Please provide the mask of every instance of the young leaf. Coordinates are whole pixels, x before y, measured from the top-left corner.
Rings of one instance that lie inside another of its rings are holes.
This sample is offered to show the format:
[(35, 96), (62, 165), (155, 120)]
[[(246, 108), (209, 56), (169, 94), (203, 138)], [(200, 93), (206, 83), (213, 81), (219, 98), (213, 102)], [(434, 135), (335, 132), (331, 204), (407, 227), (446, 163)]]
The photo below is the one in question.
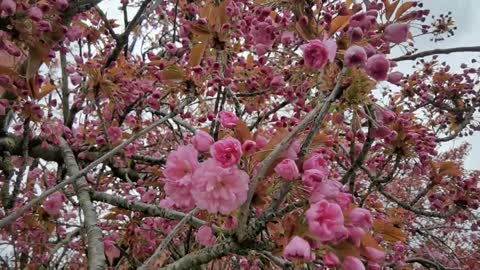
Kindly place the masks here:
[(400, 6), (396, 12), (395, 17), (397, 20), (407, 11), (414, 6), (415, 2), (405, 2)]

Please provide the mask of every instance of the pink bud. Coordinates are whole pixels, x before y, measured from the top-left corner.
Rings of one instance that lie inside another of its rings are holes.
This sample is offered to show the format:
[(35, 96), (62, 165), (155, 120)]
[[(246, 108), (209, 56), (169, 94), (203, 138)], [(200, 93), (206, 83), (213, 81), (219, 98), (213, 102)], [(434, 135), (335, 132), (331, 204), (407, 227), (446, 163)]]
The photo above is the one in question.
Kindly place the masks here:
[(336, 54), (337, 49), (337, 45), (335, 41), (331, 40), (323, 41), (317, 39), (311, 41), (303, 47), (305, 65), (310, 68), (319, 70), (323, 68), (328, 62), (333, 62)]
[(288, 243), (283, 252), (283, 256), (289, 260), (297, 259), (307, 261), (311, 261), (315, 259), (315, 257), (314, 253), (312, 253), (310, 244), (307, 241), (300, 237), (296, 236), (295, 235), (289, 243)]
[(216, 241), (216, 237), (213, 235), (213, 231), (211, 227), (209, 226), (205, 226), (205, 225), (200, 227), (196, 234), (196, 241), (202, 245), (208, 247), (210, 247), (214, 245)]
[(0, 6), (0, 12), (3, 11), (6, 16), (11, 16), (15, 14), (16, 10), (16, 2), (12, 0), (2, 0)]
[(332, 252), (328, 252), (324, 255), (323, 260), (324, 263), (327, 267), (332, 268), (337, 267), (340, 263), (340, 261), (338, 257), (333, 253)]
[(37, 7), (32, 7), (31, 9), (30, 7), (29, 14), (28, 12), (30, 18), (34, 21), (38, 22), (38, 21), (42, 20), (43, 16), (43, 13), (41, 9)]
[(257, 136), (256, 140), (255, 141), (258, 149), (261, 149), (266, 146), (268, 142), (266, 138), (262, 136)]
[(251, 154), (251, 153), (255, 152), (257, 145), (255, 141), (249, 140), (247, 140), (243, 143), (242, 148), (243, 152), (247, 154)]
[(359, 227), (365, 230), (369, 230), (372, 226), (373, 222), (372, 217), (369, 211), (365, 209), (361, 208), (354, 208), (350, 213), (349, 217), (351, 222), (353, 226)]
[(291, 159), (285, 159), (279, 163), (274, 169), (276, 173), (286, 180), (290, 181), (295, 179), (299, 177), (299, 171), (297, 166), (293, 160)]
[(365, 268), (362, 262), (358, 258), (350, 256), (347, 256), (343, 263), (342, 268), (344, 270), (365, 270)]
[(391, 24), (386, 27), (385, 32), (383, 38), (385, 41), (394, 43), (398, 44), (403, 42), (407, 40), (408, 36), (409, 29), (409, 25), (407, 24)]
[(354, 27), (349, 30), (348, 33), (349, 34), (352, 41), (353, 42), (357, 42), (362, 40), (363, 38), (363, 30), (359, 27)]
[(353, 46), (352, 46), (346, 51), (344, 60), (347, 66), (362, 66), (366, 63), (367, 59), (367, 55), (365, 51), (362, 47), (355, 45)]
[(69, 5), (68, 0), (55, 0), (55, 4), (56, 8), (62, 11), (65, 11), (68, 7)]
[(220, 121), (221, 125), (226, 128), (235, 128), (239, 119), (238, 118), (234, 113), (226, 111), (222, 111), (219, 113)]
[(388, 82), (393, 83), (391, 84), (399, 85), (400, 82), (403, 77), (403, 73), (402, 72), (394, 71), (396, 72), (391, 72), (388, 76)]
[(378, 81), (382, 81), (387, 79), (388, 75), (388, 72), (390, 67), (388, 59), (387, 59), (382, 55), (378, 54), (369, 58), (366, 65), (366, 69), (369, 76)]
[(197, 150), (201, 152), (205, 152), (209, 150), (210, 146), (214, 143), (214, 140), (212, 136), (208, 133), (202, 130), (198, 130), (196, 134), (192, 139), (192, 143)]
[(365, 248), (367, 252), (367, 257), (371, 260), (375, 262), (378, 262), (384, 259), (385, 257), (385, 252), (381, 250), (370, 247), (367, 247)]

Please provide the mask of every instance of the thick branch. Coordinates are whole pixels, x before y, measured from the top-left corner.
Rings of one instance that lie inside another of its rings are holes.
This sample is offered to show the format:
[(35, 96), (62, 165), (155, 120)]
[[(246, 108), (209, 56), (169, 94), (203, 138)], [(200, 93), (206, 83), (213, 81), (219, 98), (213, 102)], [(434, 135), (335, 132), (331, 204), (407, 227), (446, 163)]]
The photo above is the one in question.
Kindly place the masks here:
[(159, 270), (185, 270), (194, 269), (194, 267), (207, 263), (213, 260), (234, 252), (240, 249), (240, 247), (236, 242), (228, 241), (217, 244), (210, 248), (205, 248), (198, 251), (193, 252), (166, 266)]
[(441, 49), (435, 49), (421, 52), (410, 55), (406, 55), (399, 57), (391, 59), (393, 61), (399, 62), (401, 61), (416, 60), (416, 59), (428, 56), (442, 54), (447, 54), (459, 52), (479, 52), (480, 50), (480, 46), (472, 46), (470, 47), (460, 47)]
[[(158, 207), (154, 205), (142, 203), (142, 202), (128, 200), (118, 196), (96, 191), (91, 191), (91, 196), (93, 200), (102, 202), (107, 203), (114, 206), (129, 210), (143, 213), (149, 216), (154, 216), (164, 218), (170, 220), (181, 220), (185, 218), (186, 214), (173, 210), (169, 210)], [(193, 217), (188, 220), (188, 225), (189, 224), (197, 228), (207, 224), (206, 222), (197, 218)]]
[[(83, 176), (73, 183), (75, 191), (76, 191), (80, 206), (84, 214), (84, 224), (87, 236), (88, 246), (88, 269), (104, 269), (106, 262), (104, 252), (104, 248), (102, 240), (102, 231), (98, 225), (97, 215), (88, 192), (89, 188), (86, 180)], [(79, 168), (72, 150), (66, 141), (62, 137), (60, 144), (68, 174), (71, 176), (79, 174)]]

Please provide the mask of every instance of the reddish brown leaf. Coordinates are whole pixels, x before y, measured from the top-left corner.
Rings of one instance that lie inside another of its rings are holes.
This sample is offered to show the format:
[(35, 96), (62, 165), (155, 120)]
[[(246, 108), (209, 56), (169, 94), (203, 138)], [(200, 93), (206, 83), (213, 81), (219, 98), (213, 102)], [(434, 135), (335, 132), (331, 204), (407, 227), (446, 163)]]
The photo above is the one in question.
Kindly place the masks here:
[(278, 129), (276, 133), (262, 150), (254, 154), (252, 159), (257, 162), (263, 161), (283, 139), (288, 133), (288, 130), (284, 129)]
[(247, 125), (244, 121), (240, 120), (237, 123), (237, 124), (234, 131), (235, 133), (235, 137), (241, 141), (242, 143), (246, 141), (247, 140), (252, 140), (252, 136), (249, 129)]
[(395, 227), (392, 223), (386, 221), (380, 220), (375, 220), (373, 226), (375, 232), (383, 235), (383, 237), (385, 240), (393, 243), (399, 241), (404, 242), (408, 239), (407, 238), (406, 234), (399, 228)]
[(458, 177), (462, 175), (462, 171), (460, 170), (458, 165), (456, 163), (449, 161), (445, 162), (440, 163), (439, 170), (439, 174), (443, 176), (445, 176)]
[(400, 6), (396, 12), (395, 17), (395, 19), (399, 19), (403, 14), (415, 5), (415, 2), (405, 2)]
[(386, 16), (387, 20), (391, 20), (390, 19), (394, 13), (400, 1), (396, 1), (392, 3), (391, 4), (389, 0), (383, 0), (384, 4), (385, 4), (386, 12)]
[(349, 24), (350, 16), (336, 16), (331, 23), (329, 31), (329, 36), (331, 36), (335, 33), (342, 30)]
[(348, 242), (342, 242), (341, 244), (333, 246), (333, 251), (339, 258), (343, 260), (345, 258), (349, 256), (358, 257), (360, 256), (360, 251), (357, 247), (352, 244)]

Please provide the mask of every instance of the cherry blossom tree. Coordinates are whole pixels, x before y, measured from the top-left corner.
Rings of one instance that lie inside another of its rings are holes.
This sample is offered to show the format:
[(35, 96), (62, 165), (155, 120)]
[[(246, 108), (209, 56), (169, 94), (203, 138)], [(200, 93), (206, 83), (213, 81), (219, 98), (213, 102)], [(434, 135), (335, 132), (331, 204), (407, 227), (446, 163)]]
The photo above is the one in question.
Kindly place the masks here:
[[(470, 148), (466, 142), (442, 152), (440, 147), (480, 130), (478, 116), (480, 101), (478, 78), (480, 71), (475, 59), (456, 68), (440, 61), (439, 55), (480, 50), (480, 46), (417, 51), (414, 41), (422, 36), (437, 42), (454, 37), (455, 21), (450, 14), (429, 14), (420, 1), (366, 0), (114, 0), (50, 0), (34, 1), (0, 0), (0, 223), (1, 267), (7, 269), (338, 269), (479, 269), (480, 246), (479, 231), (479, 171), (465, 169), (463, 163)], [(411, 60), (415, 67), (410, 74), (402, 73), (396, 63)]]

